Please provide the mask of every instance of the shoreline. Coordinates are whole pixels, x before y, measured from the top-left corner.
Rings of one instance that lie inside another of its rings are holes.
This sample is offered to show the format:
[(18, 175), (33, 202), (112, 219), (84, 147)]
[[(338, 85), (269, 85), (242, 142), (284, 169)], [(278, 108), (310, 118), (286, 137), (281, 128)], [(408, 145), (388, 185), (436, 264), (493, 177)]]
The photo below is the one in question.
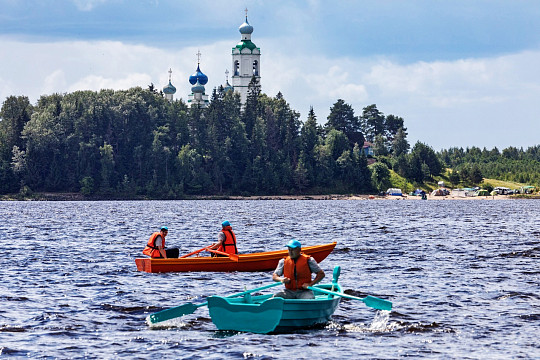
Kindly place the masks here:
[[(337, 194), (315, 195), (264, 195), (242, 196), (210, 195), (199, 195), (187, 196), (181, 199), (164, 199), (140, 197), (128, 198), (108, 198), (95, 196), (87, 197), (79, 193), (36, 193), (32, 195), (23, 197), (17, 194), (5, 195), (0, 195), (0, 201), (141, 201), (164, 200), (370, 200), (374, 201), (378, 200), (391, 201), (399, 200), (416, 201), (422, 201), (421, 196), (412, 196), (408, 195), (396, 196), (386, 196), (359, 194)], [(532, 199), (540, 199), (540, 194), (535, 195), (505, 195), (465, 197), (459, 197), (450, 195), (444, 196), (427, 196), (428, 201), (454, 200), (463, 201), (471, 201), (486, 200), (490, 201), (507, 200)]]

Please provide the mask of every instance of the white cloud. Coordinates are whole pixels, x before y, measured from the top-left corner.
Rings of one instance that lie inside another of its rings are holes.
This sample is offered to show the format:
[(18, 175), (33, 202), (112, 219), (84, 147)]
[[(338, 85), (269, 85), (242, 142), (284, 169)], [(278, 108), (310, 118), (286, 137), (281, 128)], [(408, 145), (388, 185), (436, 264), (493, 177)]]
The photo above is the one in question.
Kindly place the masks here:
[(152, 80), (149, 74), (139, 73), (131, 73), (122, 78), (106, 78), (101, 76), (89, 75), (81, 79), (69, 87), (68, 92), (72, 92), (83, 89), (97, 91), (104, 89), (127, 89), (132, 87), (141, 86), (141, 84), (150, 84)]
[(536, 65), (540, 60), (540, 52), (528, 52), (492, 58), (467, 59), (455, 61), (427, 63), (421, 62), (404, 66), (388, 62), (375, 65), (365, 77), (368, 89), (393, 106), (398, 114), (403, 116), (409, 126), (409, 133), (415, 138), (435, 145), (436, 148), (456, 146), (504, 147), (512, 145), (529, 146), (540, 143), (539, 138), (532, 133), (540, 133), (536, 111), (537, 105), (534, 99), (540, 97), (540, 73)]
[(96, 6), (100, 5), (106, 2), (108, 0), (73, 0), (77, 8), (81, 11), (89, 11), (93, 10)]
[(385, 59), (316, 58), (307, 56), (289, 56), (284, 53), (271, 53), (279, 58), (279, 67), (266, 65), (275, 59), (265, 59), (267, 79), (263, 78), (263, 89), (272, 88), (281, 89), (293, 107), (305, 115), (309, 105), (313, 105), (320, 122), (325, 122), (329, 107), (339, 98), (351, 104), (358, 115), (365, 106), (375, 103), (381, 112), (402, 116), (408, 129), (410, 142), (419, 140), (428, 143), (437, 149), (455, 146), (505, 147), (510, 146), (531, 146), (540, 143), (537, 99), (540, 98), (540, 69), (536, 64), (540, 63), (540, 51), (531, 51), (491, 58), (465, 59), (443, 62), (420, 62), (404, 65)]
[(540, 52), (532, 56), (528, 54), (518, 54), (490, 59), (469, 59), (450, 62), (435, 62), (431, 63), (421, 62), (404, 66), (389, 62), (384, 62), (373, 66), (365, 78), (368, 86), (377, 88), (379, 93), (386, 97), (398, 97), (406, 94), (411, 98), (424, 100), (434, 107), (449, 108), (465, 104), (482, 103), (493, 104), (512, 100), (521, 94), (520, 88), (534, 88), (540, 78), (538, 74), (532, 74), (525, 69), (534, 69), (534, 63), (540, 60)]
[(44, 93), (48, 93), (57, 92), (57, 89), (65, 89), (67, 85), (66, 84), (65, 74), (63, 70), (57, 69), (45, 77), (43, 84), (42, 91)]

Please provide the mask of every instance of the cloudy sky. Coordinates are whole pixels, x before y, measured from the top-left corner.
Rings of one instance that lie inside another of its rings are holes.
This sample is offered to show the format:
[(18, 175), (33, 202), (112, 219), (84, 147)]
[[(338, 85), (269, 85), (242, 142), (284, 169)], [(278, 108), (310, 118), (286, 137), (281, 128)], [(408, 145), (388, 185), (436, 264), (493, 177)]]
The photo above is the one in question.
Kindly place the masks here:
[(271, 96), (281, 91), (291, 107), (301, 113), (301, 120), (305, 121), (309, 107), (313, 106), (320, 123), (325, 123), (331, 105), (342, 98), (360, 115), (365, 106), (374, 104), (386, 115), (393, 114), (404, 118), (411, 144), (421, 140), (437, 150), (453, 147), (528, 147), (540, 143), (540, 2), (536, 0), (451, 0), (306, 1), (202, 0), (194, 1), (162, 0), (0, 0), (0, 100), (12, 95), (27, 95), (34, 104), (42, 94), (73, 92), (77, 90), (124, 89), (135, 86), (147, 87), (151, 82), (161, 89), (168, 82), (168, 69), (172, 68), (172, 81), (177, 89), (176, 97), (186, 98), (190, 91), (189, 76), (196, 69), (197, 51), (201, 50), (201, 69), (209, 78), (207, 93), (225, 81), (225, 70), (231, 70), (231, 49), (240, 39), (238, 28), (244, 20), (244, 8), (248, 8), (248, 20), (254, 28), (252, 40), (261, 50), (262, 91)]

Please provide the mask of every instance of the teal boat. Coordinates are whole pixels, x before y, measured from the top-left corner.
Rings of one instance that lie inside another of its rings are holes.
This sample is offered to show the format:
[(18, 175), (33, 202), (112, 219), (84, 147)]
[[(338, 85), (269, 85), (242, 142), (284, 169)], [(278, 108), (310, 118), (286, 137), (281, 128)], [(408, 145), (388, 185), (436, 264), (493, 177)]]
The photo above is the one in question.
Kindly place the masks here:
[(207, 302), (199, 304), (188, 303), (152, 314), (146, 318), (149, 325), (166, 321), (192, 313), (197, 309), (207, 305), (212, 321), (219, 330), (230, 330), (259, 333), (264, 333), (288, 331), (300, 328), (304, 328), (328, 322), (337, 308), (342, 297), (364, 302), (366, 306), (379, 310), (391, 311), (393, 304), (389, 301), (368, 295), (364, 299), (343, 293), (338, 281), (341, 270), (340, 266), (335, 266), (331, 284), (316, 285), (307, 287), (315, 293), (315, 299), (292, 299), (274, 298), (272, 294), (252, 296), (252, 294), (282, 284), (278, 282), (224, 297), (216, 296), (207, 297)]
[[(301, 328), (327, 323), (339, 305), (341, 297), (335, 295), (323, 294), (315, 292), (315, 299), (293, 299), (273, 298), (271, 294), (252, 296), (248, 294), (241, 298), (228, 298), (217, 296), (212, 296), (207, 299), (209, 311), (212, 321), (219, 330), (231, 330), (258, 333), (285, 332)], [(314, 288), (342, 293), (340, 285), (336, 283), (329, 284), (315, 285)]]

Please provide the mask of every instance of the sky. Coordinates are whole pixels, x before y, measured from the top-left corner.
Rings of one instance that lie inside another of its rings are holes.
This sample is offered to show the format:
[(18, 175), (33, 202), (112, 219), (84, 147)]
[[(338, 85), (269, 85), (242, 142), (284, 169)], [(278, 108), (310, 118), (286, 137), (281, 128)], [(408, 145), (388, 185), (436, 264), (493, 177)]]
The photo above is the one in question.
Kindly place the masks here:
[(168, 70), (172, 68), (172, 83), (178, 89), (174, 97), (186, 100), (190, 90), (189, 77), (197, 67), (197, 51), (201, 51), (200, 68), (209, 77), (206, 93), (225, 82), (225, 71), (232, 68), (231, 49), (242, 39), (237, 29), (244, 21), (247, 7), (249, 23), (255, 28), (251, 39), (261, 50), (260, 70), (262, 91), (271, 97), (281, 92), (291, 108), (299, 112), (304, 122), (312, 105), (319, 123), (324, 124), (333, 104), (340, 98), (350, 105), (358, 116), (367, 105), (375, 104), (383, 114), (403, 117), (411, 146), (419, 140), (437, 151), (454, 147), (507, 148), (540, 145), (540, 2), (536, 0), (406, 0), (350, 1), (222, 0), (0, 0), (0, 98), (2, 103), (9, 96), (27, 96), (34, 105), (41, 95), (73, 92), (78, 90), (125, 89), (136, 86), (146, 88), (152, 83), (159, 89), (168, 83)]

